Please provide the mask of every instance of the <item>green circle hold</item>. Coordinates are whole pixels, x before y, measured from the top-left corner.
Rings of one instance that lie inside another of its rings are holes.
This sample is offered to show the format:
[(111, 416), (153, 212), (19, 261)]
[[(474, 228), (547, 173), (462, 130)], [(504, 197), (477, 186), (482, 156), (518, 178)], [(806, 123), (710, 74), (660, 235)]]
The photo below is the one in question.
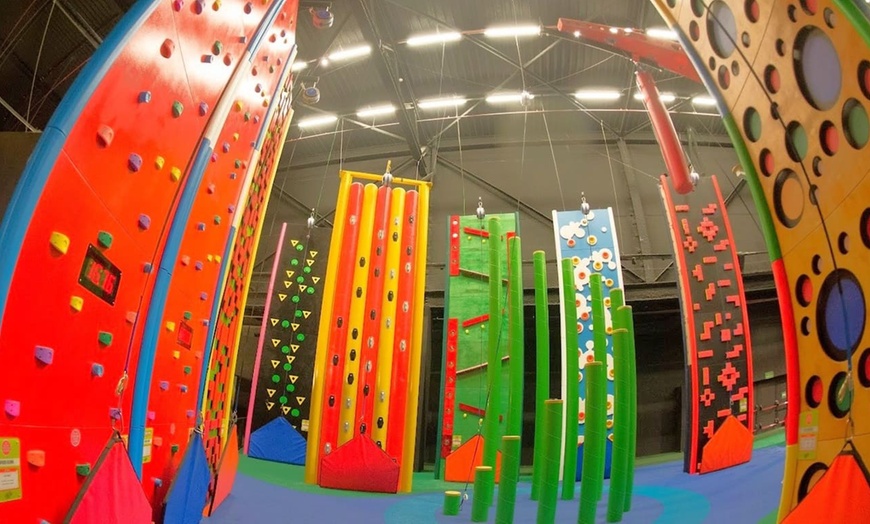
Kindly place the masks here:
[(304, 278), (303, 276), (299, 276), (298, 278), (297, 276), (297, 283), (303, 283), (305, 279)]
[(294, 392), (295, 390), (295, 385), (291, 384), (288, 384), (286, 387), (286, 391), (290, 392)]
[(296, 310), (295, 313), (295, 317), (300, 318), (303, 316), (303, 312), (300, 310)]
[(307, 274), (310, 274), (311, 272), (311, 267), (309, 266), (307, 266), (303, 268), (303, 272)]
[(289, 346), (285, 345), (281, 347), (281, 352), (285, 354), (289, 354), (290, 350)]
[(305, 335), (300, 333), (300, 334), (297, 335), (297, 340), (301, 342), (305, 340)]
[(292, 367), (290, 363), (285, 363), (283, 366), (284, 370), (289, 372)]
[(308, 294), (314, 294), (316, 290), (312, 287), (308, 287), (306, 290)]
[(291, 265), (294, 266), (298, 266), (299, 264), (299, 263), (298, 259), (292, 259), (291, 261)]
[(297, 251), (303, 251), (304, 248), (302, 244), (297, 244), (296, 247)]
[(281, 396), (279, 399), (280, 404), (284, 405), (285, 404), (287, 403), (288, 399), (286, 396)]
[(273, 383), (277, 383), (280, 382), (280, 376), (276, 374), (277, 375), (273, 375), (272, 378)]
[(284, 320), (281, 322), (281, 326), (286, 329), (286, 328), (290, 327), (290, 323), (288, 320)]
[(299, 303), (300, 299), (300, 297), (299, 296), (295, 296), (290, 300), (294, 303)]
[(291, 415), (295, 417), (298, 417), (300, 413), (298, 409), (292, 409), (291, 411)]

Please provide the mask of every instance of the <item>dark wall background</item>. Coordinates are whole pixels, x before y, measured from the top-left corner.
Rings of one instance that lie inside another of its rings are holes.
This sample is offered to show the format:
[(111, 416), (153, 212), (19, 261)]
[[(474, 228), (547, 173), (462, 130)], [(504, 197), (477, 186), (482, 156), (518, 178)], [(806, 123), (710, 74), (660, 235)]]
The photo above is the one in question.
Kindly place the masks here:
[(1, 220), (23, 169), (41, 134), (37, 133), (27, 133), (1, 132), (0, 137), (0, 218)]

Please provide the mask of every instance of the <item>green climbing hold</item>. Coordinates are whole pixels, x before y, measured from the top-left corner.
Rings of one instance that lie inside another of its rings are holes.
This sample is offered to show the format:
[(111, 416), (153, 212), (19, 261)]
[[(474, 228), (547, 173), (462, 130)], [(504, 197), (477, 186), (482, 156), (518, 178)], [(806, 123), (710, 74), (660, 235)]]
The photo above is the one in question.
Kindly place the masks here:
[(108, 332), (101, 331), (98, 336), (99, 343), (103, 346), (110, 346), (113, 340), (113, 336), (112, 333)]
[(291, 265), (294, 266), (298, 266), (299, 264), (299, 263), (298, 259), (295, 259), (295, 258), (291, 260)]
[(300, 284), (304, 282), (305, 278), (303, 276), (299, 276), (298, 278), (297, 276), (297, 284), (298, 282)]
[(285, 345), (281, 348), (282, 353), (287, 354), (289, 354), (290, 350), (289, 346)]
[(215, 41), (213, 45), (213, 54), (218, 55), (222, 52), (222, 43), (219, 41)]
[(297, 334), (297, 340), (301, 342), (305, 340), (305, 335), (301, 333), (299, 334)]
[(192, 371), (192, 367), (190, 366), (184, 366), (184, 370), (183, 371), (185, 375), (187, 375), (191, 374)]
[(294, 392), (295, 390), (295, 385), (291, 384), (288, 384), (286, 387), (287, 392)]
[(291, 301), (294, 303), (299, 303), (300, 299), (299, 295), (292, 297)]
[(98, 234), (98, 242), (100, 246), (107, 249), (111, 247), (113, 240), (113, 236), (109, 233), (101, 230)]
[(316, 290), (315, 289), (314, 287), (308, 287), (306, 290), (307, 293), (310, 294), (314, 294)]
[(179, 101), (174, 101), (172, 105), (172, 113), (175, 118), (176, 118), (180, 117), (183, 112), (183, 104)]
[(290, 371), (292, 369), (292, 365), (290, 363), (286, 363), (283, 365), (283, 369), (286, 371)]
[(234, 163), (235, 168), (237, 169), (241, 168), (241, 164), (242, 164), (241, 160), (237, 159), (236, 159)]
[(295, 417), (298, 417), (300, 414), (299, 410), (294, 408), (294, 409), (291, 410), (291, 415)]
[(290, 323), (288, 320), (284, 320), (281, 322), (281, 326), (286, 329), (286, 328), (290, 327)]
[(277, 383), (280, 382), (280, 376), (276, 374), (277, 375), (273, 375), (272, 378), (273, 383)]
[(178, 444), (173, 444), (171, 447), (171, 451), (173, 454), (178, 452), (180, 448)]
[(310, 266), (306, 266), (303, 270), (304, 273), (309, 274), (311, 273), (311, 268)]
[(295, 317), (300, 318), (303, 316), (303, 312), (300, 310), (296, 310), (295, 313)]
[(183, 316), (185, 320), (190, 320), (192, 317), (192, 313), (189, 311), (185, 311)]
[(297, 251), (303, 251), (304, 248), (302, 244), (297, 244), (296, 247)]
[(221, 221), (221, 217), (219, 215), (215, 215), (213, 219), (214, 224), (216, 225), (220, 225)]
[(284, 405), (285, 404), (288, 402), (288, 397), (284, 396), (281, 396), (279, 399), (280, 404)]
[(85, 463), (81, 464), (77, 464), (76, 467), (76, 473), (80, 476), (84, 477), (89, 475), (91, 470), (91, 465), (88, 463)]

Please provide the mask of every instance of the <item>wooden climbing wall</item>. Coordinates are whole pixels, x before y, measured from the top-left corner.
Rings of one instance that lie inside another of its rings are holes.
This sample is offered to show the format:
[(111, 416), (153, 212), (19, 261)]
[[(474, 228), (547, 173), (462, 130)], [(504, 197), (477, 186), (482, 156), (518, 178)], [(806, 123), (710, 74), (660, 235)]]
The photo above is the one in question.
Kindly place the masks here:
[(661, 177), (661, 189), (669, 221), (674, 248), (684, 325), (686, 372), (684, 411), (684, 470), (689, 473), (706, 473), (748, 461), (751, 456), (753, 442), (754, 414), (751, 342), (741, 271), (726, 208), (717, 180), (714, 176), (701, 178), (694, 192), (687, 195), (680, 195), (675, 192), (668, 177)]
[[(473, 439), (480, 433), (488, 399), (487, 378), (488, 330), (494, 328), (489, 318), (489, 286), (488, 279), (490, 252), (488, 240), (487, 218), (498, 218), (501, 229), (506, 238), (519, 232), (518, 215), (514, 213), (488, 215), (484, 220), (474, 215), (453, 215), (448, 218), (448, 263), (445, 311), (443, 370), (440, 428), (441, 445), (438, 453), (439, 471), (447, 481), (462, 481), (473, 480), (475, 464), (482, 462), (483, 439)], [(508, 323), (505, 321), (494, 327), (500, 330), (499, 354), (505, 359), (502, 368), (502, 384), (509, 384), (508, 355)], [(503, 431), (508, 407), (508, 395), (501, 395), (501, 405), (496, 408), (499, 415), (500, 435)], [(508, 275), (508, 252), (506, 243), (501, 259), (502, 275)], [(466, 442), (475, 449), (454, 455)], [(503, 302), (507, 307), (507, 287), (505, 279)]]
[[(607, 430), (605, 476), (609, 476), (612, 451), (614, 412), (614, 373), (610, 290), (623, 288), (622, 270), (614, 217), (611, 208), (601, 209), (591, 209), (588, 215), (578, 211), (553, 211), (557, 260), (572, 258), (577, 312), (577, 319), (561, 319), (566, 324), (575, 323), (577, 327), (579, 371), (579, 380), (578, 444), (576, 480), (580, 480), (582, 471), (583, 445), (585, 430), (585, 391), (584, 370), (586, 363), (595, 361), (593, 334), (592, 294), (589, 283), (592, 274), (597, 273), (602, 275), (602, 295), (605, 308), (606, 344), (606, 360), (607, 394), (606, 426)], [(564, 360), (567, 356), (563, 339), (561, 352), (563, 359), (562, 391), (565, 396), (567, 381), (572, 379), (564, 374)], [(562, 274), (560, 270), (559, 275), (559, 289), (562, 289)]]
[[(858, 453), (870, 455), (870, 419), (866, 415), (870, 401), (870, 335), (867, 329), (868, 251), (870, 247), (870, 182), (867, 144), (870, 139), (870, 25), (854, 3), (840, 0), (790, 1), (731, 0), (714, 2), (654, 0), (655, 6), (679, 38), (716, 102), (736, 149), (753, 195), (767, 243), (779, 295), (785, 345), (789, 405), (786, 426), (786, 464), (779, 518), (788, 514), (811, 490), (851, 434)], [(851, 520), (855, 515), (830, 514), (830, 520)], [(853, 371), (851, 388), (848, 383), (850, 364)]]

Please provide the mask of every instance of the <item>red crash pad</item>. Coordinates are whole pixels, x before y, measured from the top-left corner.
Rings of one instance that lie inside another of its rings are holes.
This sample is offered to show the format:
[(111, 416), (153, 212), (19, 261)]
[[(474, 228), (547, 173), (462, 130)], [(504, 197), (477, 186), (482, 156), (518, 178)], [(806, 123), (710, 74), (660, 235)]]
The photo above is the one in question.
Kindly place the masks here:
[(396, 493), (398, 489), (399, 473), (399, 466), (396, 461), (374, 443), (368, 436), (359, 435), (322, 458), (321, 462), (319, 483), (320, 487), (358, 491), (392, 493)]

